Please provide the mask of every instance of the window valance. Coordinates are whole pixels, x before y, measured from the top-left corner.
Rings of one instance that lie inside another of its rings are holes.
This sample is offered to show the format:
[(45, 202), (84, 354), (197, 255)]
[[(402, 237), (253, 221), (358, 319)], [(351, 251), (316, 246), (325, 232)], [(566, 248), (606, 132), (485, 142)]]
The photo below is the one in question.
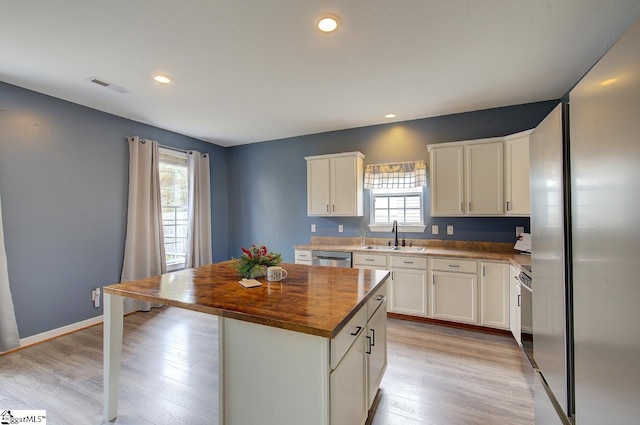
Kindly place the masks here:
[(413, 161), (409, 162), (374, 164), (367, 165), (365, 170), (364, 189), (393, 189), (400, 188), (405, 189), (423, 186), (427, 186), (427, 167), (425, 161)]

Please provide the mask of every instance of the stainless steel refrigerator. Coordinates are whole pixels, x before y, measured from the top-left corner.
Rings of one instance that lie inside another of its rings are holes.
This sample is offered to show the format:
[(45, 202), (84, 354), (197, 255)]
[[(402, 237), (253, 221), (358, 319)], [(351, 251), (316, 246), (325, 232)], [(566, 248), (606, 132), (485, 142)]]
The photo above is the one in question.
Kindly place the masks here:
[(568, 105), (560, 104), (532, 133), (530, 145), (532, 202), (531, 228), (532, 236), (533, 310), (533, 355), (538, 368), (535, 386), (536, 424), (545, 425), (575, 423), (575, 425), (626, 424), (640, 423), (640, 22), (636, 22), (570, 92)]

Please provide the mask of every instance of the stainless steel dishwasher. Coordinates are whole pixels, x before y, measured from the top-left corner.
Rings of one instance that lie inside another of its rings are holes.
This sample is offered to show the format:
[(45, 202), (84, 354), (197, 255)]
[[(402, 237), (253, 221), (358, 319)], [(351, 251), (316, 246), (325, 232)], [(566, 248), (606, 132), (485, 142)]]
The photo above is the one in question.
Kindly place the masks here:
[(352, 256), (351, 252), (333, 251), (325, 251), (313, 250), (312, 253), (312, 265), (326, 266), (335, 267), (339, 267), (352, 268)]

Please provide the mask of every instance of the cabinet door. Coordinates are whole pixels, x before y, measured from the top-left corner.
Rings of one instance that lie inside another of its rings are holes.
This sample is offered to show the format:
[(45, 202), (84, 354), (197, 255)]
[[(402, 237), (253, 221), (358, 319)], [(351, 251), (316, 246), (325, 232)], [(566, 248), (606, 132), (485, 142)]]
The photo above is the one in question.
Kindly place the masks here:
[(477, 323), (477, 275), (436, 271), (432, 271), (431, 281), (432, 292), (431, 296), (432, 302), (432, 318), (467, 323)]
[(509, 264), (503, 263), (481, 262), (481, 321), (481, 325), (509, 330)]
[(520, 293), (521, 289), (518, 283), (519, 270), (515, 266), (510, 266), (510, 287), (509, 289), (510, 293), (509, 306), (510, 314), (509, 327), (517, 343), (521, 346), (520, 319), (520, 309), (521, 304)]
[(433, 148), (431, 152), (430, 170), (431, 178), (431, 216), (452, 216), (464, 214), (464, 182), (463, 173), (464, 149), (461, 145), (452, 147)]
[(366, 421), (367, 413), (367, 389), (364, 332), (361, 333), (345, 355), (339, 364), (330, 376), (330, 397), (331, 425), (345, 425), (362, 424)]
[(509, 215), (530, 216), (530, 210), (529, 151), (529, 137), (528, 134), (516, 139), (510, 140), (505, 143), (505, 213)]
[(321, 159), (307, 160), (307, 194), (308, 216), (325, 216), (330, 214), (330, 159), (325, 158)]
[(331, 170), (331, 179), (332, 201), (330, 208), (332, 215), (353, 216), (358, 214), (358, 184), (357, 161), (356, 157), (338, 157), (332, 159)]
[(466, 177), (466, 209), (468, 215), (503, 215), (503, 142), (494, 142), (490, 143), (482, 143), (465, 145)]
[(367, 352), (368, 388), (368, 410), (370, 409), (374, 400), (387, 365), (387, 304), (385, 300), (368, 322), (366, 338)]
[(390, 300), (391, 306), (389, 311), (397, 313), (420, 316), (427, 316), (427, 274), (426, 270), (399, 269), (392, 269), (392, 279), (390, 289)]

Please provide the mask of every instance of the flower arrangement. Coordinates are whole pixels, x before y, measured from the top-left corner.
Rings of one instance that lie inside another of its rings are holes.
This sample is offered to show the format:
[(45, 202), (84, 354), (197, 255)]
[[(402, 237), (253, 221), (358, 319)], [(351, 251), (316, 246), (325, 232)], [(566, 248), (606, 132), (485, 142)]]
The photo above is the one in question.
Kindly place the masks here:
[(243, 278), (251, 278), (265, 275), (266, 267), (278, 265), (282, 262), (282, 256), (278, 253), (269, 252), (265, 245), (256, 246), (253, 243), (249, 249), (241, 248), (243, 254), (237, 261), (237, 270)]

